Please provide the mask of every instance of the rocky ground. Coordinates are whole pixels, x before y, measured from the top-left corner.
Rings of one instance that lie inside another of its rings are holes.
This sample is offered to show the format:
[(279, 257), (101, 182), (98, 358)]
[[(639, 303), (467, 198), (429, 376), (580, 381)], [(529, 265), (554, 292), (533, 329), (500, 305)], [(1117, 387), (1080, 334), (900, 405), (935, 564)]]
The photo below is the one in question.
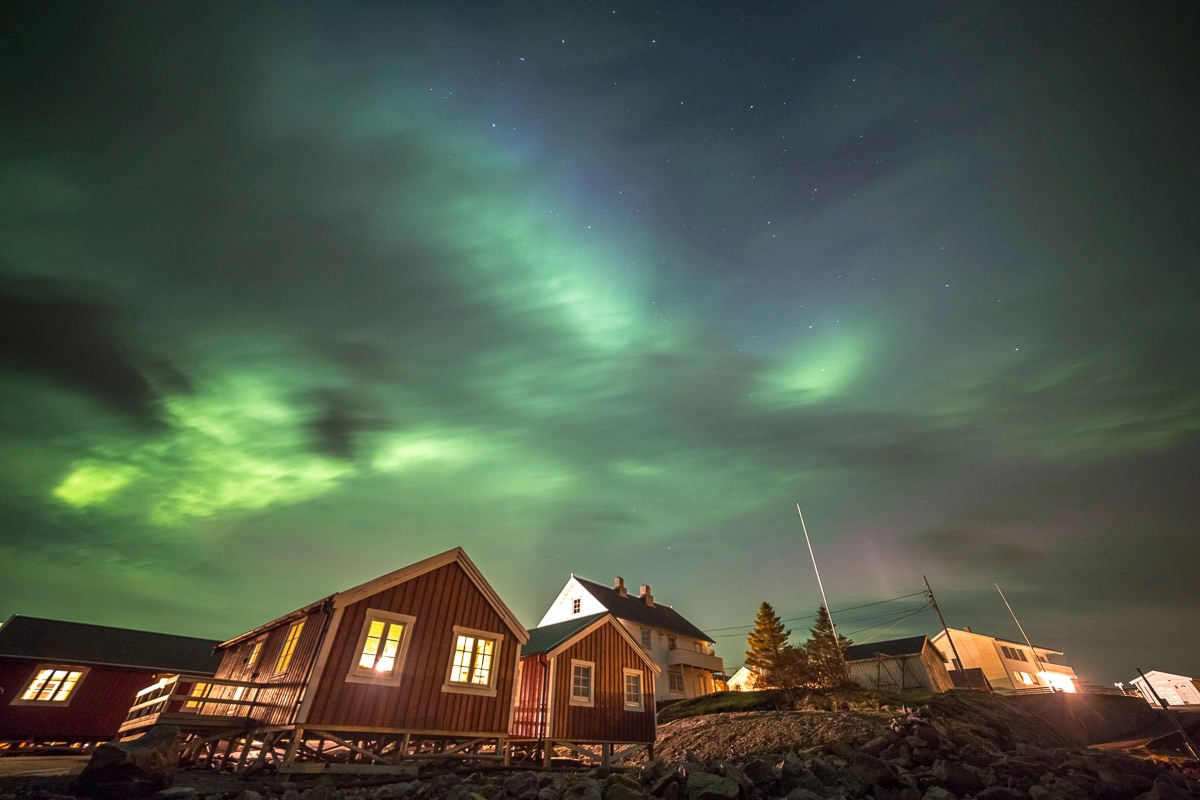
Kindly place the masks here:
[[(654, 760), (615, 770), (533, 771), (520, 769), (444, 772), (419, 778), (294, 778), (290, 783), (271, 775), (246, 778), (208, 772), (180, 772), (173, 787), (154, 796), (155, 800), (856, 800), (1090, 800), (1171, 800), (1200, 797), (1200, 774), (1182, 760), (1169, 763), (1075, 746), (1034, 715), (999, 697), (957, 693), (934, 698), (928, 705), (891, 712), (754, 712), (719, 714), (676, 721), (662, 726)], [(68, 800), (69, 778), (30, 777), (0, 779), (0, 800)]]

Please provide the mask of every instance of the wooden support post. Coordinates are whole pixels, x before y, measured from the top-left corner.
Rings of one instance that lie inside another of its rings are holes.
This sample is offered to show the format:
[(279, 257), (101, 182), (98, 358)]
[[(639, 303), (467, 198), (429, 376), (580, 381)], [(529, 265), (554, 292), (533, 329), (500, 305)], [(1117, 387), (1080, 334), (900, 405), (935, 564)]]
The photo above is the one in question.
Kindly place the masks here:
[(552, 760), (553, 748), (549, 739), (542, 739), (543, 767), (549, 769), (552, 765)]
[(289, 765), (295, 762), (300, 747), (302, 743), (304, 731), (302, 727), (297, 726), (293, 729), (292, 738), (285, 753), (283, 764)]

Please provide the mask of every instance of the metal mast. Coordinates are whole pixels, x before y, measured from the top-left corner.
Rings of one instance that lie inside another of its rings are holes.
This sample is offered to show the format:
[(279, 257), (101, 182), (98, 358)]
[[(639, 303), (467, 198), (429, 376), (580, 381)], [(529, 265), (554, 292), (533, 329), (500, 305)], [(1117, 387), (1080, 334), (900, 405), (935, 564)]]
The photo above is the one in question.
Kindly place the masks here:
[(797, 501), (796, 506), (800, 519), (812, 562), (825, 609), (829, 619), (834, 641), (833, 643), (835, 648), (839, 654), (844, 670), (846, 669), (844, 654), (841, 647), (825, 592), (809, 536), (806, 527), (801, 509)]

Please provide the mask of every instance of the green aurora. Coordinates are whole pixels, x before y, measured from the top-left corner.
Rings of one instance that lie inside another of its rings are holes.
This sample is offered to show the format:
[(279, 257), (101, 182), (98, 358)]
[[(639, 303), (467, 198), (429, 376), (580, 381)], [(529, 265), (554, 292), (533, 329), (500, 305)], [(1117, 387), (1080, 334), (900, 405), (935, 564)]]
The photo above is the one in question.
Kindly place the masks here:
[[(672, 5), (517, 6), (505, 11), (455, 4), (157, 7), (26, 4), (16, 14), (22, 35), (4, 60), (0, 154), (0, 616), (17, 613), (225, 638), (316, 598), (461, 544), (525, 623), (533, 626), (569, 574), (646, 584), (703, 628), (722, 629), (717, 651), (736, 666), (760, 600), (796, 619), (820, 603), (793, 504), (802, 503), (834, 609), (911, 594), (928, 574), (953, 625), (1017, 635), (991, 584), (999, 581), (1035, 640), (1063, 650), (1085, 680), (1128, 679), (1136, 666), (1200, 675), (1200, 659), (1186, 636), (1194, 605), (1200, 393), (1198, 159), (1181, 116), (1198, 98), (1181, 29), (1122, 6), (888, 9), (866, 4), (766, 5), (756, 12)], [(851, 631), (856, 642), (937, 630), (913, 598)]]

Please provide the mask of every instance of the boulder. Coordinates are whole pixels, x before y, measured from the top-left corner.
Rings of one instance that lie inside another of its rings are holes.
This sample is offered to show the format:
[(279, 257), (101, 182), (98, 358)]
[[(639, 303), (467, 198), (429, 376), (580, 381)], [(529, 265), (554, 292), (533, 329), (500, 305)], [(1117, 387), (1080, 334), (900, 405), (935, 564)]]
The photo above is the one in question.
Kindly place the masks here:
[(149, 796), (172, 785), (178, 767), (181, 741), (178, 726), (154, 726), (138, 739), (126, 742), (112, 742), (99, 745), (88, 763), (70, 785), (70, 790), (75, 794), (103, 800), (127, 800)]
[(688, 800), (733, 800), (738, 797), (742, 788), (733, 780), (704, 772), (691, 772), (687, 778), (687, 794)]

